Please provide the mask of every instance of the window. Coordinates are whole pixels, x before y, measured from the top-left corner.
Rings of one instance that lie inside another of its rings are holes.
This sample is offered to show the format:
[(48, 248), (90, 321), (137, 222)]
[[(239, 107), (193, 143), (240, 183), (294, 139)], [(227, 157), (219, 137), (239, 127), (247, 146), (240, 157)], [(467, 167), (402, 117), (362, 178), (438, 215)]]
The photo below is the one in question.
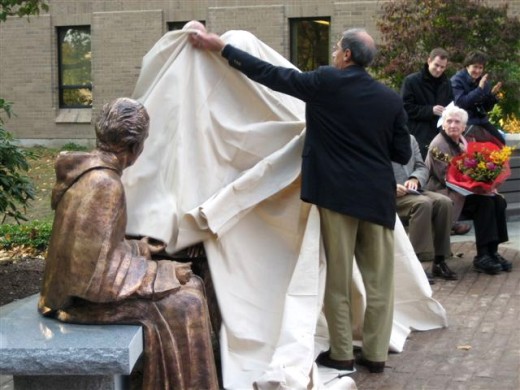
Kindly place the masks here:
[[(177, 21), (173, 22), (169, 22), (167, 23), (168, 31), (181, 30), (188, 21)], [(204, 25), (205, 25), (205, 21), (202, 20), (198, 21)]]
[(58, 27), (58, 34), (59, 100), (59, 108), (92, 108), (92, 87), (91, 64), (91, 35), (89, 26), (75, 26), (73, 27)]
[(329, 64), (330, 56), (329, 50), (330, 44), (330, 17), (320, 17), (318, 18), (298, 18), (290, 19), (290, 56), (291, 62), (301, 70), (306, 71), (313, 70), (320, 66)]

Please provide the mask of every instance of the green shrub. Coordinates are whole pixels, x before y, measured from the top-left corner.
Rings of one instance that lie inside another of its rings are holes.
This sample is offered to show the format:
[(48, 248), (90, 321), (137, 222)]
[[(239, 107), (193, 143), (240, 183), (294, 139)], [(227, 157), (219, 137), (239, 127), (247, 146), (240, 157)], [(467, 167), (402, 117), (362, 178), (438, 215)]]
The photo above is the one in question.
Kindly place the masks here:
[(69, 142), (61, 147), (60, 151), (86, 151), (89, 149), (85, 146), (79, 145), (73, 142)]
[[(35, 191), (34, 185), (26, 174), (29, 169), (28, 159), (33, 158), (30, 152), (27, 151), (15, 144), (12, 134), (4, 128), (4, 119), (0, 115), (0, 220), (3, 222), (7, 216), (11, 217), (18, 222), (21, 220), (27, 220), (23, 215), (26, 211), (26, 207), (30, 201), (34, 199)], [(0, 114), (8, 117), (12, 116), (11, 103), (0, 97)]]
[(47, 249), (52, 229), (52, 221), (40, 221), (36, 220), (25, 224), (8, 224), (0, 225), (0, 249), (7, 250), (22, 246), (25, 247), (32, 248), (38, 251), (44, 251)]

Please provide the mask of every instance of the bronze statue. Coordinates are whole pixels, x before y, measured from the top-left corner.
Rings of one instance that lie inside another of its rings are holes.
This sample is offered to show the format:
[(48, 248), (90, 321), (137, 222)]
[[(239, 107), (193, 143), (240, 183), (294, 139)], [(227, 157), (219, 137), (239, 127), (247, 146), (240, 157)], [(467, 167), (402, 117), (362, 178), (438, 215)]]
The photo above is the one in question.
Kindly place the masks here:
[(52, 207), (55, 211), (54, 223), (47, 256), (42, 290), (38, 308), (42, 314), (66, 322), (88, 324), (141, 324), (144, 329), (143, 389), (219, 389), (211, 341), (211, 326), (201, 280), (191, 272), (190, 264), (166, 260), (152, 260), (151, 256), (164, 249), (164, 245), (152, 245), (148, 239), (132, 240), (125, 239), (126, 219), (126, 204), (124, 190), (120, 178), (124, 169), (133, 164), (140, 154), (148, 134), (149, 118), (145, 108), (137, 101), (127, 98), (119, 98), (103, 107), (96, 124), (97, 148), (92, 152), (62, 152), (55, 162), (56, 183), (52, 193)]

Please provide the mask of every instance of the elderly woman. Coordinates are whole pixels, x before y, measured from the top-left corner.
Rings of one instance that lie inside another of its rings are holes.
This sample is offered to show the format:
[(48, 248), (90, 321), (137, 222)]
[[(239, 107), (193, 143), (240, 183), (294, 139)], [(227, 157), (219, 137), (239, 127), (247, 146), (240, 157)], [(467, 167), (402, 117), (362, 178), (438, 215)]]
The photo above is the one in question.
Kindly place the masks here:
[(447, 159), (463, 153), (466, 149), (467, 142), (462, 134), (466, 126), (468, 115), (466, 111), (456, 106), (450, 106), (442, 113), (443, 121), (442, 130), (431, 142), (425, 163), (430, 171), (430, 177), (426, 189), (443, 193), (451, 198), (454, 203), (453, 218), (455, 222), (462, 213), (469, 216), (474, 220), (477, 254), (473, 261), (474, 269), (478, 272), (483, 272), (489, 274), (496, 274), (502, 271), (511, 271), (512, 263), (503, 258), (498, 252), (498, 245), (503, 242), (508, 241), (508, 236), (505, 212), (507, 204), (504, 198), (497, 193), (486, 195), (473, 194), (466, 196), (447, 188), (445, 179), (448, 165)]

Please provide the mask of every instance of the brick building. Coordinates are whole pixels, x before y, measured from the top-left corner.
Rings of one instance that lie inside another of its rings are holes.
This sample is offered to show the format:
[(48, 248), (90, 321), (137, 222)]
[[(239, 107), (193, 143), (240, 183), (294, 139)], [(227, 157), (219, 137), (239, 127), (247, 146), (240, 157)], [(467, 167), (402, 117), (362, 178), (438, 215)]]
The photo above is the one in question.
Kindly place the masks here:
[[(330, 58), (330, 45), (346, 27), (365, 27), (377, 40), (378, 34), (375, 23), (383, 1), (326, 0), (111, 0), (49, 0), (49, 12), (28, 19), (10, 18), (0, 25), (0, 96), (14, 102), (13, 110), (17, 116), (8, 121), (7, 127), (25, 145), (37, 144), (55, 146), (70, 142), (90, 145), (95, 138), (92, 121), (101, 105), (116, 97), (131, 95), (139, 73), (142, 58), (158, 39), (169, 30), (177, 28), (187, 21), (195, 19), (204, 22), (209, 30), (220, 33), (233, 29), (248, 30), (288, 58), (292, 58), (295, 45), (293, 31), (298, 28), (298, 21), (308, 20), (325, 25), (328, 43), (325, 58)], [(80, 61), (74, 61), (70, 49), (75, 38), (84, 41)], [(509, 1), (510, 11), (517, 16), (520, 12), (520, 0)], [(88, 73), (87, 82), (84, 76), (70, 79), (70, 74), (79, 74)], [(499, 5), (502, 0), (488, 1)], [(76, 105), (78, 96), (84, 99)]]

